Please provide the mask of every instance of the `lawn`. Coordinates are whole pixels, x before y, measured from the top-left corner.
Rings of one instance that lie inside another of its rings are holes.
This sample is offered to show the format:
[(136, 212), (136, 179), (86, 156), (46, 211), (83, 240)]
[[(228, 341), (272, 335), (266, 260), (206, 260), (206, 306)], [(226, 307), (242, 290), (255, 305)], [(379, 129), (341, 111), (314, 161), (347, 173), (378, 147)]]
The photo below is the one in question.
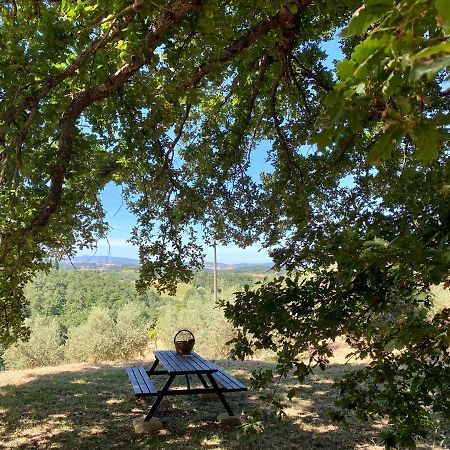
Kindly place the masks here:
[[(346, 429), (331, 422), (327, 415), (327, 410), (337, 393), (334, 382), (344, 371), (351, 370), (352, 366), (337, 362), (327, 372), (314, 375), (306, 384), (299, 386), (301, 394), (286, 408), (287, 418), (282, 421), (267, 417), (263, 421), (264, 431), (259, 434), (244, 432), (242, 428), (223, 428), (216, 421), (217, 414), (223, 412), (219, 400), (206, 401), (195, 397), (167, 397), (161, 404), (158, 416), (163, 419), (165, 429), (153, 434), (140, 435), (133, 433), (132, 420), (142, 415), (148, 409), (148, 403), (133, 398), (123, 364), (107, 364), (92, 366), (80, 364), (0, 373), (0, 448), (39, 449), (141, 449), (252, 449), (383, 449), (377, 435), (383, 423), (363, 424), (356, 422)], [(254, 391), (229, 395), (231, 407), (236, 411), (264, 410), (265, 405)], [(256, 361), (234, 362), (220, 361), (221, 365), (244, 382), (248, 381), (252, 369), (269, 366), (270, 362)], [(282, 393), (297, 383), (291, 379), (279, 384), (278, 392)], [(443, 448), (431, 443), (419, 447), (424, 449)]]

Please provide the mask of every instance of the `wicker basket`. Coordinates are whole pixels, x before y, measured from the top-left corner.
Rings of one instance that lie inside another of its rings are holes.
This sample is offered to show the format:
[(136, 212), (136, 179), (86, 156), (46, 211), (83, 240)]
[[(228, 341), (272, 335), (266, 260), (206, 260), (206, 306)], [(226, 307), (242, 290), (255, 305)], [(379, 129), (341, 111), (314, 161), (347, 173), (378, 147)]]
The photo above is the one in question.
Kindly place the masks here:
[[(182, 355), (189, 355), (193, 349), (195, 342), (195, 338), (192, 332), (188, 330), (179, 330), (174, 337), (174, 343), (177, 354)], [(188, 334), (192, 337), (188, 337), (184, 339), (178, 339), (177, 341), (177, 336), (182, 333)]]

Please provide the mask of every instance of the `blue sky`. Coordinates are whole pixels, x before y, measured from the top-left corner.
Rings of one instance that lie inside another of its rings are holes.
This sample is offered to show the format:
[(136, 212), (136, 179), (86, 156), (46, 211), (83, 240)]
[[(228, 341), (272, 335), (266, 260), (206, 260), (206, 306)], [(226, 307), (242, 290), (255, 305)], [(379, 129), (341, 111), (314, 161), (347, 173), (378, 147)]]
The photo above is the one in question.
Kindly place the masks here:
[[(138, 248), (127, 242), (131, 231), (136, 223), (135, 217), (128, 211), (125, 203), (122, 199), (122, 188), (110, 182), (101, 193), (101, 200), (106, 212), (106, 219), (110, 227), (107, 240), (105, 239), (100, 240), (97, 245), (96, 255), (108, 255), (118, 257), (138, 258)], [(267, 252), (258, 245), (254, 245), (243, 249), (231, 245), (225, 246), (218, 245), (217, 249), (218, 261), (222, 263), (230, 264), (237, 263), (259, 263), (272, 262)], [(255, 150), (252, 159), (251, 174), (256, 177), (260, 172), (270, 170), (265, 160), (269, 142), (261, 143)], [(213, 261), (213, 253), (212, 248), (205, 247), (206, 261)], [(88, 253), (85, 249), (78, 254), (94, 254), (94, 252)]]
[[(110, 228), (107, 240), (103, 239), (98, 242), (97, 247), (96, 255), (107, 255), (119, 257), (138, 258), (138, 248), (127, 242), (131, 230), (136, 223), (135, 217), (128, 211), (124, 202), (122, 203), (121, 188), (111, 183), (101, 192), (101, 199), (107, 214), (107, 218)], [(257, 263), (270, 262), (271, 260), (266, 251), (263, 250), (257, 245), (243, 249), (233, 246), (229, 246), (225, 247), (218, 245), (217, 251), (219, 262), (230, 264), (235, 263)], [(213, 257), (212, 248), (205, 247), (206, 261), (212, 261)], [(91, 254), (84, 250), (79, 254)]]
[[(110, 227), (107, 240), (100, 240), (97, 245), (96, 255), (107, 255), (120, 257), (138, 258), (138, 249), (127, 242), (133, 227), (136, 223), (136, 219), (127, 209), (125, 203), (122, 199), (122, 188), (110, 182), (101, 193), (101, 199), (106, 212), (106, 218)], [(271, 261), (267, 251), (256, 245), (242, 249), (232, 245), (224, 246), (217, 245), (218, 262), (230, 264), (237, 263), (262, 263)], [(254, 151), (252, 159), (251, 175), (257, 177), (259, 173), (270, 170), (265, 159), (270, 142), (262, 142)], [(333, 61), (342, 59), (342, 54), (339, 47), (337, 37), (322, 45), (322, 49), (327, 53), (328, 57), (325, 63), (329, 68), (333, 67)], [(213, 257), (212, 248), (205, 247), (206, 261), (212, 261)], [(84, 250), (78, 254), (95, 254)]]

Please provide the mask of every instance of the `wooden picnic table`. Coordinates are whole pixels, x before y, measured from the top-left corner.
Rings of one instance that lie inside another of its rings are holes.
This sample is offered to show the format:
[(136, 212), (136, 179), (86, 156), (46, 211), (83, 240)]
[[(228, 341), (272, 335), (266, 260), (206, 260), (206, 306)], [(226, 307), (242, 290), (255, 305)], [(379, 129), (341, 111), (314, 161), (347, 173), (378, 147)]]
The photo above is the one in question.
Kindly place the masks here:
[[(147, 372), (144, 367), (132, 367), (127, 369), (128, 376), (130, 380), (136, 397), (142, 397), (155, 396), (156, 398), (150, 410), (145, 417), (144, 421), (151, 420), (161, 401), (165, 396), (176, 395), (189, 395), (215, 393), (223, 404), (229, 416), (234, 416), (234, 414), (225, 398), (224, 393), (243, 391), (247, 390), (247, 387), (216, 364), (205, 359), (193, 351), (190, 355), (178, 355), (175, 350), (164, 350), (160, 351), (154, 351), (155, 360)], [(162, 389), (158, 390), (153, 383), (150, 377), (167, 373), (168, 377)], [(181, 376), (185, 377), (187, 389), (171, 389), (172, 383), (177, 376)], [(192, 388), (190, 384), (189, 375), (194, 375), (199, 379), (202, 386), (201, 388)], [(163, 365), (166, 370), (156, 370), (159, 364)]]

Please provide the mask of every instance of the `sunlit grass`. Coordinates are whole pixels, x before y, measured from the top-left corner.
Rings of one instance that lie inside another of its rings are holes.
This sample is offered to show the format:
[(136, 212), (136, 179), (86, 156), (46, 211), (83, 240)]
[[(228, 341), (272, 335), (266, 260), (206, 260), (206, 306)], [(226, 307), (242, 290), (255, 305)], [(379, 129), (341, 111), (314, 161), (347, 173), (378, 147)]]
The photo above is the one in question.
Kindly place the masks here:
[[(116, 364), (90, 366), (81, 364), (21, 371), (4, 372), (0, 374), (0, 448), (39, 449), (55, 448), (68, 449), (166, 449), (170, 450), (195, 449), (233, 450), (238, 449), (352, 449), (379, 450), (383, 448), (378, 438), (378, 434), (384, 423), (352, 423), (348, 429), (330, 421), (327, 410), (337, 395), (334, 383), (345, 371), (352, 370), (353, 366), (343, 364), (339, 359), (327, 372), (315, 374), (307, 383), (300, 384), (294, 379), (283, 380), (276, 390), (283, 395), (292, 386), (300, 388), (300, 395), (285, 405), (287, 419), (281, 421), (267, 416), (263, 418), (264, 431), (259, 434), (248, 434), (239, 429), (223, 429), (215, 419), (224, 409), (218, 400), (204, 401), (194, 396), (170, 397), (163, 400), (158, 416), (163, 420), (165, 428), (154, 435), (135, 435), (132, 425), (133, 419), (142, 416), (149, 408), (149, 402), (134, 399), (130, 393), (130, 385), (123, 366)], [(247, 412), (253, 409), (263, 411), (266, 407), (256, 392), (230, 394), (230, 404), (236, 413)], [(270, 363), (262, 361), (229, 362), (220, 361), (223, 366), (242, 381), (248, 383), (251, 371), (257, 367), (269, 367)], [(161, 376), (155, 381), (160, 388), (165, 378)], [(421, 448), (434, 448), (430, 445)], [(180, 379), (178, 385), (185, 381)]]
[(179, 301), (183, 300), (187, 292), (191, 289), (192, 289), (192, 285), (191, 284), (183, 283), (178, 283), (175, 295), (171, 296), (167, 296), (171, 299), (174, 300), (179, 300)]

